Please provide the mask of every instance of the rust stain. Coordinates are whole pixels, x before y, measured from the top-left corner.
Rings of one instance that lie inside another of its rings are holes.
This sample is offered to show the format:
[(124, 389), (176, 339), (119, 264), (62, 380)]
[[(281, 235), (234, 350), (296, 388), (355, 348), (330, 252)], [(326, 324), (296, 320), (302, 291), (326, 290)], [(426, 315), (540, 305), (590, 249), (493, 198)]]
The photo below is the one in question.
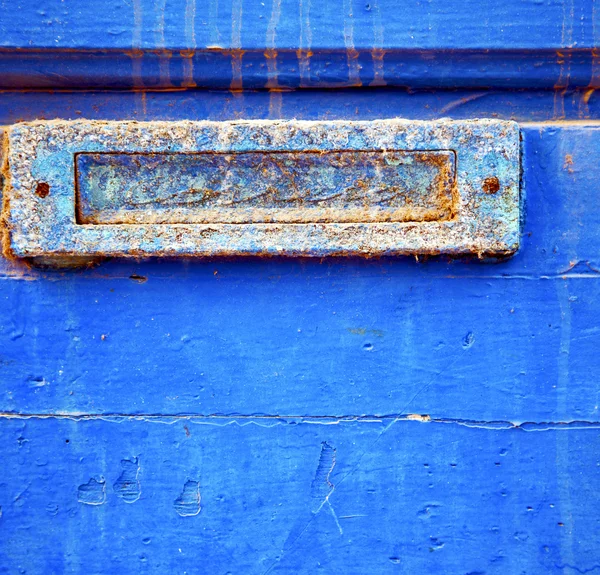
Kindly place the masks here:
[(353, 151), (249, 152), (241, 154), (115, 154), (80, 153), (76, 157), (76, 190), (77, 222), (84, 224), (184, 223), (330, 222), (439, 221), (453, 217), (455, 160), (452, 152), (388, 151), (382, 152)]
[(46, 198), (49, 194), (50, 192), (50, 188), (47, 182), (38, 182), (35, 189), (35, 193), (38, 197), (42, 198)]
[(583, 92), (582, 100), (587, 106), (591, 97), (594, 93), (596, 89), (597, 88), (589, 88)]
[(224, 53), (228, 54), (231, 58), (232, 77), (230, 87), (230, 92), (241, 92), (243, 89), (243, 78), (242, 61), (245, 51), (240, 49), (233, 49), (228, 51), (224, 51)]
[(10, 253), (10, 244), (9, 233), (10, 227), (9, 218), (10, 208), (9, 204), (10, 174), (8, 162), (9, 143), (7, 135), (2, 131), (0, 131), (0, 188), (2, 192), (0, 196), (2, 203), (0, 214), (0, 237), (2, 248), (2, 252), (5, 256)]
[(573, 0), (567, 0), (562, 3), (563, 10), (563, 14), (561, 30), (561, 47), (566, 50), (556, 50), (557, 62), (560, 68), (559, 77), (554, 86), (554, 108), (553, 115), (554, 119), (563, 119), (566, 117), (565, 110), (565, 96), (570, 82), (571, 60), (571, 53), (569, 48), (572, 48), (573, 38), (574, 10), (574, 4)]
[(495, 176), (491, 176), (484, 179), (482, 186), (484, 193), (489, 194), (496, 194), (500, 190), (501, 186), (499, 179)]
[[(558, 50), (556, 51), (557, 59), (560, 70), (559, 76), (554, 86), (554, 103), (553, 118), (557, 120), (563, 119), (566, 117), (565, 110), (565, 97), (569, 81), (570, 69), (570, 55)], [(567, 60), (568, 64), (564, 65)]]
[(573, 158), (572, 154), (566, 154), (563, 166), (563, 169), (567, 171), (570, 174), (574, 173), (573, 164), (574, 166)]
[(277, 62), (277, 58), (278, 52), (274, 49), (266, 49), (264, 55), (266, 60), (268, 73), (265, 88), (270, 89), (279, 89), (278, 77)]
[[(595, 87), (589, 87), (584, 90), (579, 100), (579, 111), (578, 115), (580, 119), (590, 118), (589, 102), (596, 89)], [(594, 82), (593, 76), (590, 85)]]
[(386, 51), (382, 49), (375, 49), (371, 51), (371, 55), (373, 63), (373, 79), (369, 85), (373, 87), (382, 86), (388, 85), (387, 84), (384, 78), (384, 59)]
[(193, 88), (197, 87), (194, 77), (194, 62), (195, 50), (191, 49), (186, 50), (181, 50), (179, 53), (183, 60), (183, 77), (182, 88)]

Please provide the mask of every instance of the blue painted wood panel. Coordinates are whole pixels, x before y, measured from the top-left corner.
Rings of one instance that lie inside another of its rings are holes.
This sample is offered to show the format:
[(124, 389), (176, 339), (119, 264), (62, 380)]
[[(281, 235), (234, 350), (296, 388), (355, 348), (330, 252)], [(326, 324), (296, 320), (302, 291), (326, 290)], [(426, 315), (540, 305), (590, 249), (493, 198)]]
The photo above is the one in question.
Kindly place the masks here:
[(1, 527), (0, 570), (5, 573), (340, 573), (483, 573), (492, 574), (591, 573), (598, 569), (600, 526), (598, 517), (600, 469), (598, 425), (500, 427), (486, 424), (468, 426), (455, 422), (422, 422), (391, 419), (369, 422), (263, 419), (179, 419), (142, 417), (136, 420), (107, 418), (90, 420), (21, 418), (3, 421), (0, 432), (3, 449), (3, 472), (0, 482)]
[(473, 278), (449, 278), (416, 264), (344, 263), (230, 262), (226, 263), (121, 267), (129, 277), (102, 278), (100, 270), (86, 277), (4, 282), (1, 327), (2, 346), (0, 370), (3, 376), (2, 411), (31, 413), (204, 414), (331, 415), (380, 415), (416, 413), (473, 420), (542, 421), (598, 420), (598, 393), (594, 373), (599, 369), (597, 309), (600, 294), (596, 272), (547, 279), (492, 276)]
[(597, 200), (600, 102), (598, 95), (598, 7), (588, 0), (480, 2), (368, 2), (318, 3), (174, 0), (95, 3), (46, 0), (42, 3), (0, 1), (0, 87), (0, 124), (42, 118), (221, 120), (243, 118), (356, 119), (399, 117), (419, 119), (497, 117), (521, 122), (524, 211), (522, 248), (514, 258), (496, 262), (394, 259), (109, 261), (89, 270), (54, 272), (0, 259), (0, 573), (359, 573), (562, 574), (593, 573), (600, 569), (598, 500), (600, 420), (598, 416), (600, 213)]
[(100, 11), (94, 2), (62, 2), (58, 0), (45, 0), (40, 3), (3, 0), (0, 4), (0, 45), (8, 47), (54, 49), (60, 48), (115, 49), (196, 49), (207, 48), (257, 50), (270, 49), (312, 50), (333, 48), (354, 49), (390, 49), (407, 48), (420, 50), (434, 48), (534, 49), (594, 48), (598, 39), (597, 5), (589, 0), (562, 0), (542, 3), (535, 0), (508, 0), (500, 3), (489, 0), (464, 0), (460, 2), (404, 0), (345, 0), (341, 2), (299, 2), (292, 0), (277, 0), (262, 2), (227, 0), (200, 2), (193, 0), (147, 1), (106, 0)]
[(17, 50), (0, 48), (0, 89), (96, 89), (193, 90), (199, 88), (242, 90), (263, 89), (278, 91), (300, 88), (397, 87), (452, 89), (461, 87), (468, 88), (559, 89), (581, 88), (591, 91), (599, 86), (597, 54), (590, 48), (572, 48), (531, 51), (472, 49), (352, 50), (341, 49), (327, 50), (278, 49), (234, 50), (107, 50)]
[(495, 118), (513, 120), (523, 123), (560, 122), (555, 128), (576, 128), (575, 122), (600, 118), (600, 97), (595, 89), (543, 90), (526, 90), (487, 89), (475, 90), (457, 89), (440, 91), (378, 88), (371, 90), (333, 90), (255, 91), (233, 92), (226, 90), (153, 91), (111, 91), (0, 90), (0, 125), (39, 119), (78, 119), (117, 120), (126, 119), (142, 121), (157, 120), (190, 120), (279, 119), (296, 119), (310, 120), (402, 118), (429, 120), (441, 118), (465, 119), (480, 118)]
[(413, 0), (349, 0), (319, 3), (273, 0), (267, 2), (174, 0), (146, 1), (107, 0), (99, 12), (95, 3), (52, 0), (35, 3), (3, 0), (0, 4), (0, 88), (138, 88), (187, 89), (198, 87), (244, 89), (265, 88), (278, 90), (298, 87), (403, 86), (438, 88), (477, 87), (549, 88), (598, 87), (598, 58), (596, 49), (600, 36), (597, 4), (589, 0), (538, 1), (534, 0), (481, 1)]
[(594, 194), (596, 160), (588, 151), (598, 145), (599, 131), (593, 126), (524, 126), (523, 131), (524, 190), (526, 201), (523, 249), (512, 259), (498, 263), (396, 260), (331, 260), (320, 262), (295, 260), (127, 263), (112, 262), (94, 270), (72, 273), (26, 272), (30, 281), (12, 281), (19, 270), (5, 271), (4, 306), (0, 311), (4, 389), (0, 407), (3, 411), (35, 413), (104, 413), (322, 415), (351, 416), (417, 413), (479, 421), (597, 421), (598, 399), (594, 374), (597, 368), (598, 235), (600, 212), (588, 194)]

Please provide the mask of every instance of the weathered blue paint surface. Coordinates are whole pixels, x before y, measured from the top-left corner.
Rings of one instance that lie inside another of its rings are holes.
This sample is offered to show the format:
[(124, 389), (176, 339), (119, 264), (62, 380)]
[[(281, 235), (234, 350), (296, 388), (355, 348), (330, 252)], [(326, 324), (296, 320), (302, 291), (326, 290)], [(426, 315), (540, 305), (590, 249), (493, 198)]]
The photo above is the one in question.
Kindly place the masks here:
[[(334, 572), (357, 565), (356, 572), (575, 573), (598, 566), (597, 466), (598, 460), (598, 290), (600, 207), (594, 200), (600, 131), (594, 124), (521, 123), (525, 219), (522, 249), (510, 260), (493, 264), (463, 261), (388, 259), (368, 261), (249, 260), (108, 262), (96, 269), (63, 273), (28, 269), (3, 260), (0, 312), (2, 411), (26, 415), (1, 422), (7, 463), (1, 477), (2, 566), (6, 572), (133, 573), (166, 569), (192, 572), (199, 561), (210, 572), (318, 572)], [(25, 114), (69, 117), (76, 110), (113, 117), (119, 98), (104, 94), (35, 95), (3, 93), (5, 119)], [(503, 93), (454, 107), (451, 113), (518, 114), (524, 120), (552, 120), (553, 104), (529, 109), (530, 95)], [(436, 95), (390, 101), (389, 93), (377, 93), (387, 111), (411, 104), (409, 116), (431, 115), (431, 103), (464, 101), (465, 95)], [(328, 113), (321, 93), (311, 95), (284, 94), (282, 110), (311, 119)], [(188, 109), (189, 96), (147, 95), (147, 112), (162, 117)], [(199, 95), (193, 112), (225, 120), (231, 112), (229, 94)], [(332, 115), (373, 114), (371, 98), (331, 95)], [(313, 517), (314, 494), (326, 497), (329, 482), (314, 482), (321, 457), (331, 463), (337, 461), (328, 480), (336, 488), (329, 497), (343, 534), (327, 505)], [(131, 470), (140, 498), (130, 504), (114, 489), (124, 471)], [(210, 416), (193, 422), (165, 417), (183, 414), (243, 415), (236, 423)], [(263, 103), (256, 110), (268, 115), (270, 96), (244, 94), (242, 106)], [(143, 112), (139, 98), (123, 95), (122, 116)], [(411, 414), (428, 414), (434, 421), (420, 423), (406, 419)], [(72, 414), (98, 414), (98, 419), (71, 419)], [(576, 103), (565, 110), (575, 120), (580, 112)], [(252, 420), (255, 413), (281, 418)]]
[(360, 86), (402, 86), (444, 88), (466, 87), (565, 88), (579, 86), (598, 87), (597, 45), (600, 37), (598, 7), (592, 0), (504, 0), (423, 1), (417, 0), (349, 0), (317, 3), (274, 0), (265, 2), (176, 0), (144, 1), (107, 0), (99, 12), (95, 2), (44, 0), (40, 5), (26, 1), (3, 0), (0, 4), (0, 87), (12, 88), (130, 88), (161, 89), (189, 88), (276, 89)]
[(388, 419), (362, 422), (309, 419), (104, 418), (90, 420), (21, 418), (4, 421), (0, 432), (3, 446), (1, 563), (6, 573), (306, 573), (461, 573), (518, 574), (594, 572), (598, 567), (600, 457), (598, 456), (599, 425), (528, 425), (520, 427)]
[[(375, 77), (376, 47), (409, 49), (383, 58), (384, 79), (404, 85), (464, 86), (461, 90), (370, 89), (251, 92), (184, 91), (0, 92), (0, 121), (85, 118), (106, 120), (361, 119), (504, 118), (521, 123), (524, 208), (522, 246), (512, 259), (500, 262), (392, 259), (358, 260), (112, 260), (92, 269), (55, 273), (0, 259), (0, 456), (0, 573), (338, 573), (579, 574), (600, 571), (598, 348), (600, 344), (600, 204), (597, 200), (600, 103), (596, 93), (597, 6), (590, 2), (419, 3), (317, 4), (155, 2), (72, 4), (46, 0), (44, 4), (0, 2), (0, 41), (10, 49), (0, 56), (4, 86), (140, 87), (140, 79), (159, 87), (194, 82), (231, 87), (233, 54), (205, 58), (203, 54), (124, 53), (133, 48), (247, 47), (233, 88), (272, 85), (273, 70), (261, 64), (276, 61), (281, 85), (297, 86), (306, 80), (368, 85)], [(297, 50), (325, 46), (338, 53), (311, 57), (311, 73), (300, 79)], [(492, 48), (482, 61), (447, 52), (450, 68), (439, 66), (442, 48)], [(466, 89), (493, 86), (557, 86), (557, 90)], [(80, 50), (103, 47), (116, 51), (91, 59)], [(69, 57), (47, 51), (52, 47), (79, 49)], [(39, 47), (39, 54), (18, 55), (14, 47)], [(348, 60), (346, 50), (352, 42), (359, 55)], [(331, 57), (331, 76), (321, 75)], [(289, 75), (279, 74), (287, 58)]]
[(459, 87), (480, 88), (526, 88), (565, 89), (585, 86), (591, 89), (599, 85), (597, 57), (592, 49), (551, 49), (538, 51), (470, 50), (457, 50), (442, 47), (437, 49), (385, 50), (291, 50), (251, 51), (245, 50), (205, 51), (201, 50), (89, 51), (0, 50), (0, 89), (122, 89), (165, 90), (205, 88), (241, 90), (270, 89), (278, 91), (298, 88), (397, 87), (452, 89)]
[(380, 48), (384, 49), (473, 48), (513, 50), (533, 50), (570, 48), (595, 48), (598, 35), (597, 6), (587, 0), (556, 2), (529, 0), (508, 0), (500, 4), (489, 0), (465, 0), (459, 3), (445, 0), (418, 1), (377, 0), (373, 2), (346, 0), (342, 5), (333, 3), (299, 3), (288, 0), (256, 3), (233, 0), (206, 3), (195, 0), (148, 1), (124, 2), (120, 0), (106, 0), (101, 11), (93, 2), (64, 3), (59, 0), (46, 0), (38, 6), (23, 0), (3, 0), (0, 6), (1, 45), (5, 47), (51, 49), (199, 49), (203, 48), (256, 50), (275, 49), (306, 50)]

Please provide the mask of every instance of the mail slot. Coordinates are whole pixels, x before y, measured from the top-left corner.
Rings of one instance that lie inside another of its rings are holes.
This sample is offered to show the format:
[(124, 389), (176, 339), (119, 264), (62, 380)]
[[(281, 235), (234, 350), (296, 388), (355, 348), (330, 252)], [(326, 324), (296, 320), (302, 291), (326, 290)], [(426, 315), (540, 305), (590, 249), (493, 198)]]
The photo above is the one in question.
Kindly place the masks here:
[(449, 219), (453, 215), (454, 155), (451, 151), (346, 151), (205, 153), (95, 154), (83, 153), (76, 156), (77, 220), (80, 224), (177, 223), (260, 223), (284, 222), (295, 223), (328, 222), (428, 221)]
[(255, 254), (322, 255), (448, 254), (509, 255), (519, 246), (519, 133), (514, 122), (492, 120), (419, 122), (384, 120), (364, 122), (284, 122), (262, 121), (228, 122), (41, 122), (13, 125), (8, 131), (5, 203), (7, 218), (7, 253), (13, 257), (130, 256)]

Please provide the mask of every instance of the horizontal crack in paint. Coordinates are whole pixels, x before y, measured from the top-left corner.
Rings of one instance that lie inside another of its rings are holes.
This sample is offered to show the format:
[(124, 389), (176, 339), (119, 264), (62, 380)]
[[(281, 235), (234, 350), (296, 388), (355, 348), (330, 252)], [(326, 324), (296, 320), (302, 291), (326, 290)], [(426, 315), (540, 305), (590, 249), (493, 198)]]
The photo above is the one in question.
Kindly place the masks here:
[(29, 414), (0, 412), (0, 418), (9, 419), (58, 419), (76, 421), (92, 421), (99, 420), (117, 423), (128, 421), (140, 421), (160, 423), (169, 425), (182, 421), (199, 424), (226, 425), (236, 424), (242, 426), (252, 424), (266, 427), (263, 422), (269, 422), (275, 425), (286, 424), (320, 424), (327, 425), (343, 423), (389, 423), (390, 421), (424, 423), (451, 424), (480, 429), (501, 430), (541, 431), (575, 429), (600, 429), (600, 421), (576, 420), (565, 421), (513, 422), (506, 420), (474, 420), (458, 418), (433, 418), (428, 415), (411, 414), (318, 416), (286, 415), (234, 415), (216, 414), (210, 415), (124, 414)]

